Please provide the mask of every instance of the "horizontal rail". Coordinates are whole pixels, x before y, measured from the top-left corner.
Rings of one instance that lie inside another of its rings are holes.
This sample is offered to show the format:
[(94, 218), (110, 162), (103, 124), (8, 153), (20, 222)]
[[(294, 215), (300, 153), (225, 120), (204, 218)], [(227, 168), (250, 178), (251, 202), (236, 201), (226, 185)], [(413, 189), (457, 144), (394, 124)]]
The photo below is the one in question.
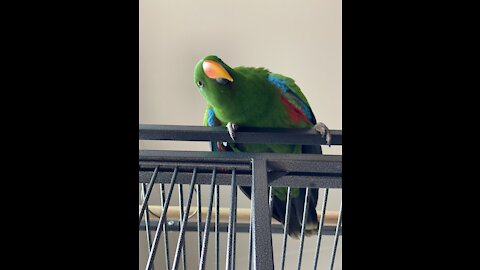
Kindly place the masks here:
[[(235, 269), (235, 241), (236, 233), (249, 233), (250, 240), (249, 253), (249, 265), (253, 265), (256, 269), (273, 269), (272, 233), (287, 235), (284, 226), (271, 217), (271, 207), (268, 197), (274, 187), (305, 188), (326, 188), (322, 210), (316, 212), (321, 225), (317, 234), (317, 254), (322, 235), (335, 235), (335, 242), (331, 262), (333, 267), (338, 236), (342, 234), (341, 211), (325, 211), (328, 190), (342, 188), (342, 155), (325, 155), (310, 153), (326, 144), (325, 138), (313, 129), (284, 129), (240, 127), (236, 133), (236, 141), (232, 141), (226, 127), (181, 126), (175, 125), (139, 125), (139, 140), (161, 140), (272, 144), (287, 144), (304, 145), (304, 154), (223, 152), (144, 150), (139, 150), (139, 182), (143, 189), (145, 200), (139, 207), (140, 213), (145, 207), (145, 215), (140, 217), (140, 230), (147, 230), (147, 239), (151, 230), (157, 230), (152, 245), (148, 239), (149, 254), (148, 269), (152, 265), (160, 234), (164, 231), (165, 241), (165, 254), (168, 259), (167, 231), (180, 232), (175, 253), (174, 268), (183, 262), (183, 268), (186, 268), (185, 232), (195, 232), (198, 237), (199, 261), (203, 261), (208, 245), (208, 232), (215, 231), (217, 267), (219, 270), (219, 232), (228, 232), (227, 257), (227, 268)], [(232, 188), (230, 208), (219, 208), (219, 185), (252, 187), (251, 208), (236, 208), (237, 188)], [(164, 184), (170, 184), (168, 199), (175, 184), (179, 186), (179, 206), (169, 206), (167, 201), (164, 209), (162, 196)], [(200, 185), (209, 185), (212, 190), (209, 207), (201, 207)], [(148, 205), (148, 198), (154, 184), (160, 183), (161, 202), (157, 205)], [(342, 145), (342, 130), (331, 130), (331, 145)], [(189, 193), (186, 211), (184, 205), (181, 184), (189, 184)], [(298, 267), (300, 268), (303, 248), (304, 224), (302, 228)], [(197, 207), (191, 206), (193, 191), (197, 184)], [(213, 206), (214, 187), (217, 193), (215, 211), (211, 211)], [(305, 146), (316, 145), (315, 149)], [(205, 234), (202, 242), (202, 228)], [(166, 259), (167, 270), (170, 264)], [(303, 215), (304, 223), (307, 216)]]
[[(237, 223), (250, 223), (250, 208), (237, 208)], [(325, 216), (324, 225), (336, 225), (338, 219), (339, 211), (326, 211)], [(176, 206), (169, 206), (166, 216), (167, 220), (180, 220), (180, 207)], [(163, 211), (163, 207), (158, 205), (149, 205), (149, 209), (153, 215), (150, 217), (153, 219), (162, 215)], [(229, 222), (230, 209), (221, 207), (219, 212), (219, 218), (220, 222)], [(202, 216), (202, 220), (204, 220), (208, 211), (208, 207), (201, 207)], [(197, 207), (193, 206), (190, 208), (190, 212), (193, 213), (197, 210)], [(276, 219), (272, 219), (272, 224), (281, 224)], [(317, 211), (318, 220), (321, 218), (321, 211)], [(215, 210), (212, 213), (212, 219), (216, 218)], [(196, 214), (189, 217), (189, 220), (195, 218)]]
[[(249, 233), (250, 224), (242, 223), (238, 223), (236, 226), (236, 233)], [(327, 235), (334, 236), (336, 231), (336, 226), (323, 226), (322, 231), (322, 235)], [(167, 226), (168, 231), (180, 231), (180, 226), (179, 221), (168, 221)], [(283, 226), (280, 224), (271, 224), (271, 232), (277, 234), (283, 234), (284, 230)], [(197, 223), (191, 222), (186, 225), (186, 232), (197, 232)], [(219, 232), (228, 232), (228, 223), (218, 223)], [(154, 231), (158, 224), (158, 220), (151, 220), (149, 224), (149, 229)], [(211, 232), (215, 232), (215, 224), (211, 223), (208, 228)], [(139, 229), (141, 231), (145, 231), (145, 224), (143, 220)], [(341, 226), (339, 229), (339, 235), (343, 234)], [(202, 227), (206, 224), (202, 221), (201, 225)]]
[[(273, 174), (269, 174), (269, 186), (278, 187), (285, 187), (289, 186), (293, 188), (311, 187), (314, 188), (327, 188), (338, 189), (342, 187), (342, 180), (340, 176), (309, 176), (287, 175), (282, 175), (278, 176)], [(252, 179), (251, 174), (241, 173), (237, 171), (237, 186), (251, 186)], [(231, 185), (231, 175), (218, 172), (216, 178), (216, 184), (221, 185)], [(176, 184), (189, 184), (189, 180), (192, 176), (192, 172), (179, 172), (176, 179)], [(197, 172), (197, 183), (203, 185), (208, 185), (211, 178), (211, 173)], [(168, 184), (169, 180), (172, 176), (173, 172), (159, 172), (155, 183), (161, 183)], [(151, 178), (152, 172), (139, 172), (139, 183), (148, 183), (148, 180)]]
[(211, 180), (211, 172), (213, 168), (217, 168), (217, 185), (230, 185), (230, 174), (232, 169), (236, 169), (237, 181), (238, 186), (251, 186), (251, 160), (267, 160), (267, 165), (269, 186), (313, 187), (324, 188), (341, 188), (342, 180), (342, 156), (336, 155), (301, 154), (257, 153), (219, 152), (186, 151), (143, 150), (139, 152), (139, 177), (141, 183), (148, 183), (155, 168), (159, 166), (156, 183), (168, 183), (172, 175), (174, 166), (180, 168), (176, 183), (188, 184), (193, 168), (197, 168), (197, 184), (209, 184)]
[[(141, 124), (139, 127), (139, 140), (164, 140), (187, 141), (216, 141), (233, 143), (226, 127), (185, 126), (177, 125), (153, 125)], [(326, 145), (326, 141), (323, 136), (313, 129), (292, 129), (270, 128), (256, 128), (240, 127), (236, 132), (235, 143), (257, 143), (280, 144), (322, 145)], [(342, 130), (330, 130), (332, 136), (331, 145), (342, 145)]]
[(234, 168), (238, 170), (246, 169), (251, 170), (251, 160), (259, 160), (263, 159), (267, 161), (269, 171), (276, 170), (294, 172), (317, 173), (341, 173), (342, 169), (342, 155), (302, 154), (266, 153), (217, 152), (197, 151), (179, 151), (157, 150), (139, 150), (139, 158), (140, 166), (148, 166), (150, 161), (150, 167), (162, 166), (167, 167), (204, 167), (211, 168), (215, 167), (220, 168), (227, 166), (225, 169), (230, 170)]

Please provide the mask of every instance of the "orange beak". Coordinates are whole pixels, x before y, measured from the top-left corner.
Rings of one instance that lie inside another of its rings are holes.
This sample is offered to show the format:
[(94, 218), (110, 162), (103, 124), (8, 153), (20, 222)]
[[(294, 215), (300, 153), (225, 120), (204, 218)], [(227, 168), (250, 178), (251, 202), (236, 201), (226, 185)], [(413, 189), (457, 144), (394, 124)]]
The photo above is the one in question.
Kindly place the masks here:
[(209, 78), (214, 79), (221, 78), (229, 80), (231, 82), (233, 82), (233, 79), (223, 66), (216, 62), (209, 60), (205, 60), (203, 63), (203, 69), (205, 73)]

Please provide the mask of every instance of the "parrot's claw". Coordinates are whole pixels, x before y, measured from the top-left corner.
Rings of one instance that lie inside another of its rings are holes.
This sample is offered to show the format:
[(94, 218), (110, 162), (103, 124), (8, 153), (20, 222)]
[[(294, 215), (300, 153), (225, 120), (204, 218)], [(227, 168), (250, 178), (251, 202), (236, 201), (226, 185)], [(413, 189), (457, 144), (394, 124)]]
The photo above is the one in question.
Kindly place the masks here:
[(326, 140), (328, 146), (330, 147), (331, 145), (331, 133), (327, 126), (324, 124), (320, 122), (314, 126), (314, 129), (322, 135)]
[(229, 134), (233, 141), (235, 141), (235, 132), (238, 128), (238, 125), (233, 123), (229, 122), (226, 126), (228, 130)]

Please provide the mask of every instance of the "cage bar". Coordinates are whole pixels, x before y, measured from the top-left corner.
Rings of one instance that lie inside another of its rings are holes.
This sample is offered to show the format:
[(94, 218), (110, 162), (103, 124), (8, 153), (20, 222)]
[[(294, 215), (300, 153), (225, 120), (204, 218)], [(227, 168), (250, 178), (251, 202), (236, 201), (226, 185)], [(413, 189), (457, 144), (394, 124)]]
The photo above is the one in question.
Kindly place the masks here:
[(339, 230), (342, 219), (342, 203), (340, 206), (338, 221), (337, 223), (335, 236), (334, 241), (331, 258), (330, 265), (330, 270), (333, 270), (337, 248), (338, 241), (339, 235)]
[[(145, 208), (144, 212), (145, 212), (144, 214), (146, 218), (145, 222), (146, 234), (147, 246), (150, 251), (151, 245), (151, 235), (150, 230), (146, 229), (149, 228), (149, 221), (150, 223), (148, 204)], [(144, 183), (142, 183), (142, 188), (141, 192), (142, 196), (141, 197), (143, 201), (145, 200), (146, 192), (146, 184)]]
[(303, 253), (304, 246), (305, 230), (307, 219), (309, 200), (309, 195), (310, 191), (309, 188), (306, 188), (305, 195), (302, 223), (301, 230), (300, 243), (298, 256), (298, 260), (297, 269), (300, 270), (301, 268)]
[(196, 211), (197, 219), (197, 226), (198, 246), (198, 256), (199, 263), (200, 265), (201, 254), (202, 244), (202, 240), (201, 221), (202, 215), (201, 208), (202, 210), (201, 203), (201, 185), (199, 184), (197, 184), (197, 207)]
[(268, 188), (267, 167), (266, 160), (252, 160), (253, 167), (252, 170), (252, 191), (251, 202), (252, 224), (253, 258), (254, 270), (266, 270), (268, 269), (273, 270), (274, 266), (272, 246), (270, 213), (268, 205)]
[[(146, 268), (148, 270), (152, 269), (155, 256), (158, 244), (159, 239), (161, 234), (161, 230), (160, 229), (165, 221), (165, 219), (167, 211), (164, 211), (162, 214), (158, 223), (154, 239), (151, 249), (149, 251), (149, 256), (147, 261)], [(168, 209), (176, 178), (178, 170), (177, 166), (176, 168), (175, 166), (174, 172), (171, 179), (169, 191), (164, 205), (164, 209)]]
[[(329, 189), (342, 189), (342, 159), (340, 155), (219, 152), (147, 150), (139, 150), (139, 183), (141, 187), (141, 205), (139, 205), (139, 229), (146, 231), (147, 246), (149, 251), (146, 269), (152, 269), (162, 231), (164, 236), (165, 270), (178, 269), (180, 264), (186, 269), (186, 232), (195, 232), (198, 246), (198, 270), (207, 269), (209, 236), (211, 232), (215, 232), (215, 257), (210, 263), (214, 263), (216, 270), (220, 269), (220, 233), (227, 233), (225, 269), (235, 269), (237, 249), (236, 244), (236, 233), (248, 233), (248, 269), (274, 269), (272, 234), (283, 234), (280, 269), (285, 269), (288, 238), (288, 224), (290, 212), (291, 188), (301, 188), (306, 189), (302, 220), (297, 268), (301, 269), (303, 252), (306, 245), (305, 229), (311, 189), (325, 189), (321, 210), (316, 212), (319, 219), (319, 226), (316, 237), (312, 240), (316, 241), (313, 265), (313, 270), (318, 268), (319, 256), (322, 237), (327, 236), (334, 237), (333, 249), (330, 258), (330, 270), (334, 267), (339, 237), (342, 233), (341, 223), (342, 217), (341, 204), (339, 211), (326, 211)], [(214, 141), (232, 142), (225, 128), (147, 125), (139, 125), (139, 140)], [(314, 145), (325, 144), (324, 138), (316, 132), (309, 129), (265, 129), (239, 128), (235, 143), (257, 143)], [(288, 187), (284, 226), (272, 218), (273, 187)], [(251, 187), (251, 201), (249, 211), (245, 208), (237, 208), (237, 186)], [(168, 231), (179, 232), (172, 265), (170, 263), (168, 240)], [(220, 185), (231, 187), (229, 208), (223, 208), (220, 204)], [(160, 186), (160, 205), (153, 205), (148, 202), (155, 184)], [(208, 207), (202, 207), (201, 192), (201, 185), (209, 185)], [(342, 130), (332, 130), (332, 145), (342, 145)], [(179, 205), (169, 206), (173, 190), (176, 185), (179, 191)], [(184, 209), (183, 184), (189, 185), (188, 199)], [(196, 192), (196, 205), (192, 207), (193, 192)], [(171, 184), (165, 197), (165, 184)], [(196, 222), (191, 220), (197, 214)], [(155, 230), (154, 238), (150, 233)]]
[(235, 241), (235, 227), (236, 219), (235, 221), (236, 211), (235, 213), (236, 205), (237, 194), (236, 177), (236, 169), (232, 170), (231, 191), (231, 197), (230, 214), (228, 232), (226, 265), (226, 269), (229, 270), (229, 269), (233, 270), (235, 262), (234, 263)]
[[(185, 239), (185, 229), (187, 221), (189, 216), (190, 208), (192, 200), (193, 192), (195, 186), (196, 174), (196, 167), (193, 172), (192, 179), (191, 178), (190, 188), (188, 196), (186, 209), (182, 220), (180, 230), (180, 234), (178, 238), (177, 246), (173, 263), (172, 269), (177, 270), (178, 268), (178, 263), (180, 255), (181, 250), (183, 249), (183, 254), (185, 257), (185, 251), (184, 247)], [(184, 265), (184, 270), (188, 269)]]
[(220, 233), (219, 229), (220, 203), (219, 199), (220, 193), (219, 185), (216, 185), (216, 209), (215, 228), (215, 242), (216, 254), (215, 252), (216, 258), (216, 270), (219, 270), (220, 265), (219, 261), (220, 253)]
[(319, 253), (324, 224), (325, 220), (326, 207), (328, 198), (328, 189), (325, 189), (324, 193), (322, 206), (321, 215), (317, 237), (316, 249), (315, 253), (313, 270), (316, 270), (318, 266)]
[[(184, 212), (184, 203), (183, 186), (184, 185), (180, 184), (178, 186), (179, 197), (180, 215), (179, 220), (179, 224), (182, 224), (182, 222), (184, 218), (185, 213)], [(186, 270), (186, 250), (185, 245), (183, 245), (181, 248), (180, 253), (181, 251), (182, 263), (183, 269)], [(193, 178), (193, 174), (190, 178), (191, 179)], [(187, 221), (188, 223), (188, 218)], [(182, 243), (185, 244), (184, 242)]]
[(199, 266), (199, 270), (204, 270), (205, 268), (205, 264), (207, 259), (206, 257), (208, 248), (209, 234), (210, 230), (209, 229), (209, 225), (211, 220), (211, 216), (213, 204), (215, 189), (215, 184), (216, 168), (214, 168), (212, 174), (212, 179), (210, 192), (209, 203), (207, 214), (205, 221), (205, 224), (203, 233), (203, 237), (200, 261)]
[(152, 175), (148, 188), (147, 193), (142, 197), (144, 197), (143, 200), (139, 214), (139, 222), (141, 222), (146, 207), (151, 193), (153, 189), (153, 185), (155, 180), (157, 176), (158, 171), (158, 167), (155, 167), (155, 169)]
[(286, 204), (285, 221), (283, 237), (282, 251), (281, 262), (281, 270), (284, 270), (285, 264), (286, 251), (287, 243), (288, 227), (290, 216), (290, 203), (291, 197), (290, 199), (291, 193), (291, 187), (288, 187), (287, 192)]
[[(164, 222), (163, 226), (164, 242), (165, 262), (165, 268), (166, 270), (170, 270), (170, 265), (169, 250), (168, 233), (166, 224)], [(165, 188), (164, 184), (160, 184), (159, 188), (160, 192), (160, 204), (163, 205), (164, 205), (165, 198), (164, 200), (165, 195), (164, 192)]]

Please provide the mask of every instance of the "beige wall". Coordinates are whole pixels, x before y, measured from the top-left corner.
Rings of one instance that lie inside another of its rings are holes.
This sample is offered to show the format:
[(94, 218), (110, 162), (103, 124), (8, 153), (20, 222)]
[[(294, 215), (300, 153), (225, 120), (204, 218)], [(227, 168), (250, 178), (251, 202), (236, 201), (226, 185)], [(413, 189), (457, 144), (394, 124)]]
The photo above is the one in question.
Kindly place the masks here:
[[(197, 91), (193, 82), (193, 69), (197, 61), (206, 55), (215, 54), (231, 66), (263, 66), (275, 72), (294, 78), (308, 99), (318, 121), (323, 122), (332, 129), (342, 129), (342, 92), (341, 71), (342, 66), (341, 13), (341, 1), (334, 0), (276, 1), (222, 1), (218, 0), (200, 1), (177, 1), (141, 0), (140, 5), (140, 65), (139, 122), (147, 124), (201, 125), (206, 103)], [(171, 142), (140, 142), (139, 148), (209, 151), (207, 143)], [(244, 269), (240, 266), (247, 260), (245, 255), (248, 247), (248, 235), (240, 234), (237, 243), (237, 269)], [(189, 266), (195, 269), (197, 261), (196, 234), (189, 233), (187, 241), (189, 242)], [(305, 244), (303, 268), (308, 269), (312, 265), (314, 239), (308, 239)], [(290, 240), (287, 255), (287, 269), (292, 269), (296, 262), (298, 242)], [(322, 242), (322, 259), (320, 266), (327, 266), (332, 237), (327, 237)], [(328, 210), (338, 210), (342, 191), (332, 191)], [(140, 269), (145, 265), (146, 253), (145, 234), (140, 233)], [(273, 239), (276, 262), (278, 266), (281, 243), (281, 235), (275, 235)], [(325, 154), (341, 154), (341, 147), (324, 148)], [(249, 201), (239, 192), (239, 207), (249, 207)], [(341, 239), (335, 268), (341, 270)], [(163, 258), (160, 251), (156, 269), (163, 269), (161, 262)], [(202, 188), (205, 205), (208, 190)], [(222, 203), (227, 206), (230, 201), (225, 197)], [(171, 241), (172, 249), (175, 243)], [(175, 240), (174, 234), (170, 237)]]

